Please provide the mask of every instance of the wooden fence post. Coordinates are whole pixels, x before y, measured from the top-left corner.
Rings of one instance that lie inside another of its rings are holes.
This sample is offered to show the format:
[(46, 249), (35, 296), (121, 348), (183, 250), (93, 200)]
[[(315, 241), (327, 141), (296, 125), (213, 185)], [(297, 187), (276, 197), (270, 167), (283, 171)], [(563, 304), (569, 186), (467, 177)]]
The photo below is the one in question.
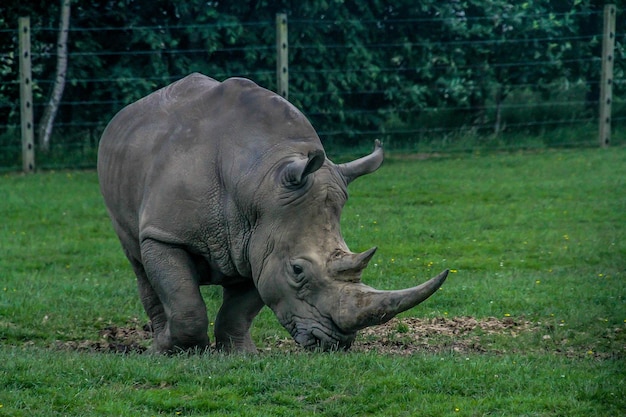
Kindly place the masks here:
[(278, 13), (276, 16), (276, 41), (277, 63), (277, 92), (286, 99), (288, 99), (288, 42), (287, 19), (287, 15), (283, 13)]
[(19, 66), (20, 88), (20, 105), (22, 152), (23, 171), (27, 173), (34, 172), (35, 168), (34, 134), (33, 117), (32, 90), (31, 54), (30, 31), (30, 17), (20, 17), (18, 26), (19, 34)]
[(603, 39), (602, 46), (602, 65), (600, 87), (599, 110), (599, 141), (601, 147), (609, 147), (611, 138), (611, 114), (612, 94), (615, 36), (616, 6), (613, 4), (607, 4), (604, 8)]

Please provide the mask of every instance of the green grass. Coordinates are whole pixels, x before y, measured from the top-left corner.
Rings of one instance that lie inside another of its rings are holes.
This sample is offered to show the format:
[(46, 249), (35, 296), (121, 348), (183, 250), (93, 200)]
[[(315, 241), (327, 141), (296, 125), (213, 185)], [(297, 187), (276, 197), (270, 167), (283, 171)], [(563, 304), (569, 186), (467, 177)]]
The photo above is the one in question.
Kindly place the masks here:
[(407, 416), (472, 415), (546, 415), (563, 416), (618, 415), (623, 409), (623, 387), (616, 384), (621, 378), (618, 367), (592, 360), (575, 360), (559, 357), (516, 355), (497, 357), (492, 356), (416, 355), (409, 358), (384, 357), (375, 353), (262, 355), (254, 357), (152, 357), (80, 354), (63, 352), (51, 354), (37, 350), (8, 348), (2, 353), (8, 365), (3, 371), (3, 411), (15, 416), (54, 415), (212, 415), (268, 415), (285, 416), (322, 414), (329, 416), (362, 415)]
[[(439, 348), (404, 356), (378, 352), (314, 353), (277, 349), (273, 342), (288, 336), (267, 308), (255, 322), (252, 335), (259, 347), (270, 349), (255, 356), (219, 355), (161, 357), (79, 352), (57, 349), (58, 342), (98, 340), (100, 331), (110, 325), (123, 326), (133, 319), (146, 320), (136, 292), (134, 279), (111, 228), (100, 197), (95, 172), (46, 172), (28, 176), (7, 174), (0, 177), (0, 383), (0, 415), (19, 416), (279, 415), (516, 416), (615, 416), (626, 411), (626, 148), (588, 149), (477, 155), (465, 154), (422, 160), (405, 155), (390, 155), (380, 171), (353, 182), (341, 225), (348, 245), (356, 252), (375, 245), (380, 248), (364, 274), (364, 282), (386, 290), (414, 285), (448, 267), (454, 271), (442, 289), (422, 305), (401, 315), (405, 317), (496, 317), (530, 321), (533, 328), (518, 332), (471, 332), (471, 338), (483, 349), (455, 351), (444, 340), (432, 339)], [(203, 288), (210, 317), (214, 317), (220, 302), (220, 288)], [(407, 328), (398, 326), (398, 337), (406, 336)]]

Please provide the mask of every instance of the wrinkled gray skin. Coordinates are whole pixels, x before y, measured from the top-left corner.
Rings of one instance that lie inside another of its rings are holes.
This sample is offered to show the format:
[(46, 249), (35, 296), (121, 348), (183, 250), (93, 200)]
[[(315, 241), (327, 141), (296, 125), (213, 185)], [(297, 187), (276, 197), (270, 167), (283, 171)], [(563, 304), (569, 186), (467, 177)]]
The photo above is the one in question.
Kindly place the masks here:
[(359, 282), (362, 273), (376, 248), (357, 254), (350, 252), (340, 232), (340, 213), (347, 199), (347, 185), (358, 176), (375, 171), (383, 161), (382, 148), (378, 140), (372, 155), (338, 166), (327, 159), (318, 136), (303, 114), (283, 98), (245, 79), (232, 78), (221, 83), (200, 74), (192, 74), (122, 109), (109, 124), (101, 139), (98, 158), (98, 172), (102, 193), (113, 224), (137, 277), (141, 300), (154, 328), (154, 349), (160, 353), (208, 347), (208, 314), (198, 286), (207, 284), (223, 286), (223, 302), (215, 321), (216, 347), (229, 351), (255, 351), (249, 332), (251, 322), (265, 304), (271, 308), (280, 322), (300, 345), (314, 349), (349, 348), (360, 328), (389, 321), (396, 314), (414, 306), (435, 292), (446, 278), (447, 271), (420, 286), (400, 291), (377, 291)]

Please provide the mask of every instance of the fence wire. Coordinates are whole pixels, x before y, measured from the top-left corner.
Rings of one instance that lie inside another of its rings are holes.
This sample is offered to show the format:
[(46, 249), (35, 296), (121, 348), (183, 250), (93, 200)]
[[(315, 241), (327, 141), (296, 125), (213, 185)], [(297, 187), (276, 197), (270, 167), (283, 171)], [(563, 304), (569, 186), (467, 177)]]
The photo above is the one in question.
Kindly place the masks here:
[[(538, 135), (561, 130), (562, 139), (550, 141), (549, 146), (588, 146), (596, 143), (600, 56), (592, 53), (600, 48), (589, 48), (586, 55), (551, 59), (548, 53), (536, 59), (520, 58), (513, 53), (475, 61), (447, 59), (428, 67), (443, 80), (452, 67), (458, 73), (474, 73), (487, 70), (497, 73), (514, 69), (519, 73), (536, 73), (538, 67), (545, 70), (587, 67), (586, 77), (573, 80), (565, 76), (543, 85), (541, 79), (525, 80), (521, 77), (507, 83), (506, 99), (473, 104), (462, 97), (455, 101), (449, 97), (458, 93), (450, 83), (436, 81), (427, 86), (417, 84), (397, 85), (392, 89), (371, 88), (371, 82), (359, 84), (358, 79), (370, 80), (420, 73), (420, 66), (385, 63), (348, 62), (333, 68), (318, 67), (297, 57), (334, 50), (335, 54), (348, 54), (356, 47), (374, 51), (384, 50), (388, 57), (401, 56), (413, 61), (423, 51), (449, 51), (458, 48), (517, 49), (531, 44), (564, 45), (600, 44), (602, 35), (600, 27), (591, 33), (524, 38), (523, 34), (497, 35), (490, 39), (435, 39), (355, 44), (336, 41), (320, 44), (299, 35), (304, 27), (343, 29), (351, 25), (370, 26), (375, 30), (393, 31), (419, 24), (443, 24), (461, 19), (465, 23), (494, 17), (455, 17), (451, 18), (335, 21), (296, 19), (289, 22), (290, 53), (290, 98), (311, 120), (325, 144), (339, 152), (353, 152), (381, 136), (393, 147), (405, 151), (443, 151), (468, 150), (485, 147), (511, 149), (539, 143), (520, 139), (525, 135)], [(274, 30), (274, 21), (198, 25), (117, 27), (71, 27), (69, 38), (78, 38), (84, 33), (99, 33), (111, 38), (122, 39), (153, 33), (210, 33), (227, 28), (243, 27), (246, 31), (258, 31), (257, 44), (231, 45), (216, 42), (210, 47), (165, 46), (141, 49), (118, 43), (104, 50), (74, 45), (69, 54), (70, 70), (55, 127), (52, 152), (39, 157), (39, 167), (94, 167), (98, 137), (114, 113), (137, 98), (133, 91), (151, 91), (183, 77), (199, 66), (193, 63), (186, 72), (165, 70), (172, 61), (180, 60), (212, 62), (215, 72), (206, 74), (219, 80), (232, 76), (247, 77), (270, 89), (275, 89), (275, 44), (263, 34)], [(55, 48), (50, 47), (58, 28), (32, 27), (33, 83), (35, 93), (34, 112), (37, 124), (54, 81)], [(9, 99), (0, 100), (0, 170), (11, 170), (20, 167), (19, 104)], [(160, 62), (161, 70), (117, 73), (90, 70), (87, 66), (72, 70), (73, 62), (112, 60), (116, 61), (146, 59), (147, 66)], [(615, 81), (614, 116), (615, 144), (625, 143), (626, 106), (621, 95), (626, 84), (620, 76), (624, 71), (624, 53), (621, 48), (616, 55), (617, 76)], [(18, 97), (19, 89), (15, 43), (13, 50), (0, 52), (0, 62), (13, 69), (11, 76), (0, 78), (0, 97)], [(486, 85), (471, 84), (459, 87), (466, 96), (487, 92)], [(220, 62), (240, 58), (236, 72), (220, 71)], [(417, 101), (402, 98), (427, 94), (441, 99), (416, 105)], [(471, 110), (476, 118), (459, 124), (453, 122), (458, 115)], [(96, 93), (113, 84), (121, 93), (104, 96)], [(16, 30), (0, 30), (0, 35), (17, 40)], [(313, 101), (327, 101), (328, 107), (306, 108)], [(601, 20), (600, 13), (583, 12), (577, 15)], [(358, 124), (364, 117), (380, 121), (380, 127), (371, 122)], [(366, 108), (360, 107), (364, 100), (375, 100)], [(619, 49), (624, 43), (624, 36), (618, 34)], [(352, 138), (347, 145), (337, 138)], [(566, 16), (553, 13), (555, 20)], [(335, 103), (343, 103), (338, 112)], [(346, 83), (347, 78), (357, 82)]]

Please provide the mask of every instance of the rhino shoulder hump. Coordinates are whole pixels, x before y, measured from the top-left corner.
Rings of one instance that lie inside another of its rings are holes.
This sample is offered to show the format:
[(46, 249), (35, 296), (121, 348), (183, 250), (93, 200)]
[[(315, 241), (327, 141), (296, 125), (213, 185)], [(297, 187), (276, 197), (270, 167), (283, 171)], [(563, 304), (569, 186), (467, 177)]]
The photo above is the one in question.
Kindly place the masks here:
[(232, 77), (224, 80), (222, 84), (226, 87), (231, 88), (236, 88), (244, 90), (245, 89), (256, 88), (260, 87), (253, 81), (249, 79), (238, 77)]

